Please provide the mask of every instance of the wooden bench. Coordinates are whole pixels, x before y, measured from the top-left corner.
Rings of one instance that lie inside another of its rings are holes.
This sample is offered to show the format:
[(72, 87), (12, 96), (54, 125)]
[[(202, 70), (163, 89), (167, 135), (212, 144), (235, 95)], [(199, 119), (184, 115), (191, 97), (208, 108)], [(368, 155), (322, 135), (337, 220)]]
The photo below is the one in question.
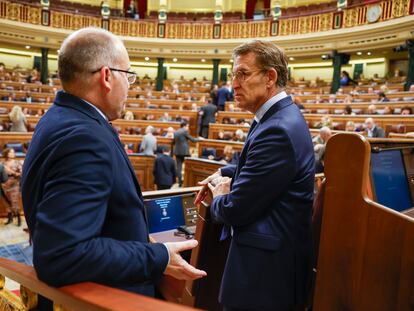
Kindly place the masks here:
[[(3, 310), (31, 310), (37, 307), (39, 294), (53, 301), (55, 310), (71, 310), (94, 311), (112, 310), (117, 311), (134, 311), (138, 310), (145, 311), (155, 310), (178, 311), (195, 310), (195, 309), (133, 293), (90, 282), (80, 283), (59, 288), (54, 288), (49, 286), (37, 278), (34, 268), (5, 258), (0, 258), (0, 305)], [(6, 277), (20, 284), (20, 296), (17, 295), (5, 288), (5, 277)]]
[(356, 134), (341, 134), (331, 138), (327, 145), (325, 159), (326, 188), (324, 197), (321, 232), (313, 310), (411, 310), (413, 306), (414, 284), (414, 219), (372, 201), (367, 197), (367, 187), (369, 175), (370, 145), (366, 139)]

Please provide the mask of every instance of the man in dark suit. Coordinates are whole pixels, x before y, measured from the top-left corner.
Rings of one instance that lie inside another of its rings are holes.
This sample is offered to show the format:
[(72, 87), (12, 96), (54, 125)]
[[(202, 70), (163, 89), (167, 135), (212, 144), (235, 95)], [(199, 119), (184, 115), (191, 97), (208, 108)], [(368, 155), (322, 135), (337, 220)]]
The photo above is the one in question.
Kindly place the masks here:
[(215, 106), (211, 101), (207, 101), (209, 102), (205, 105), (201, 107), (199, 114), (201, 117), (201, 136), (205, 138), (208, 138), (208, 134), (209, 126), (210, 123), (215, 123), (216, 121), (217, 106)]
[(184, 160), (186, 156), (190, 156), (188, 140), (194, 142), (198, 142), (199, 140), (191, 136), (188, 132), (189, 126), (187, 122), (181, 122), (180, 127), (174, 134), (174, 152), (176, 159), (177, 169), (177, 173), (179, 181), (179, 186), (182, 187), (182, 167)]
[(218, 89), (217, 94), (217, 102), (218, 110), (223, 111), (225, 110), (225, 103), (226, 101), (230, 101), (232, 99), (230, 90), (226, 83), (223, 83), (221, 87)]
[(157, 190), (170, 189), (172, 185), (176, 182), (176, 166), (174, 161), (170, 155), (170, 148), (167, 146), (162, 146), (162, 153), (158, 154), (156, 159), (154, 163), (153, 173), (156, 186), (157, 184)]
[[(233, 72), (233, 84), (236, 102), (242, 108), (254, 113), (255, 117), (239, 159), (238, 166), (226, 166), (201, 183), (205, 185), (195, 201), (211, 200), (211, 211), (213, 219), (224, 224), (222, 238), (232, 237), (222, 281), (219, 300), (225, 306), (225, 310), (290, 310), (303, 309), (306, 302), (307, 288), (312, 265), (311, 213), (313, 198), (314, 170), (314, 158), (312, 142), (306, 122), (298, 108), (284, 90), (288, 79), (287, 60), (284, 52), (270, 42), (254, 40), (237, 47), (233, 52), (234, 65)], [(207, 187), (211, 192), (211, 197), (204, 197), (208, 194)]]
[[(89, 281), (95, 282), (146, 295), (153, 295), (155, 282), (165, 273), (183, 279), (193, 279), (206, 274), (192, 267), (181, 258), (178, 251), (195, 247), (197, 243), (186, 244), (172, 243), (149, 243), (148, 230), (141, 191), (133, 169), (116, 132), (109, 122), (120, 117), (126, 101), (129, 86), (136, 80), (136, 74), (130, 71), (129, 57), (121, 40), (109, 32), (95, 28), (85, 28), (71, 34), (62, 44), (58, 62), (59, 74), (63, 90), (57, 93), (54, 104), (42, 118), (36, 127), (24, 164), (22, 180), (22, 192), (24, 211), (33, 242), (33, 262), (39, 279), (53, 286)], [(41, 310), (49, 309), (42, 304)]]
[(374, 119), (370, 117), (365, 120), (365, 123), (367, 135), (368, 137), (377, 138), (383, 138), (385, 137), (385, 133), (384, 130), (376, 125)]

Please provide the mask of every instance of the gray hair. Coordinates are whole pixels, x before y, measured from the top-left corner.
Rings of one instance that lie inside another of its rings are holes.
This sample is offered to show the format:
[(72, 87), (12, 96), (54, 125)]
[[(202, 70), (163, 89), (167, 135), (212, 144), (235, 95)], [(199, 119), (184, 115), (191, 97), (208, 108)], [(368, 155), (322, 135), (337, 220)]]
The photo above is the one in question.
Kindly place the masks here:
[(119, 43), (123, 46), (122, 41), (110, 32), (100, 28), (88, 27), (79, 30), (71, 34), (63, 41), (58, 58), (58, 73), (62, 84), (74, 81), (86, 74), (98, 70), (103, 66), (113, 66), (116, 64), (120, 54)]
[(320, 134), (326, 134), (331, 135), (332, 133), (331, 129), (329, 127), (325, 126), (320, 129)]
[(264, 70), (268, 70), (272, 68), (276, 70), (278, 77), (277, 76), (276, 86), (284, 88), (287, 84), (288, 78), (288, 63), (286, 55), (283, 50), (271, 42), (270, 41), (256, 40), (251, 40), (237, 47), (233, 51), (233, 58), (253, 52), (256, 56), (256, 62), (259, 67)]

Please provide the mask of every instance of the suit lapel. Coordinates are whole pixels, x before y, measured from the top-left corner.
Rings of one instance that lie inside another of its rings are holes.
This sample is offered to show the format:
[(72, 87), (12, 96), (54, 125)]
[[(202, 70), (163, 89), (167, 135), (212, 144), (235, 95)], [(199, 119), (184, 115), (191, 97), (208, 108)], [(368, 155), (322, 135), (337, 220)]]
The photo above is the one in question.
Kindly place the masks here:
[(259, 122), (255, 124), (256, 121), (253, 122), (242, 150), (234, 175), (231, 182), (231, 186), (236, 178), (237, 178), (240, 172), (246, 161), (247, 152), (253, 139), (253, 135), (257, 130), (261, 124), (265, 123), (269, 118), (279, 110), (287, 106), (292, 104), (291, 96), (288, 96), (277, 102), (267, 111)]
[(110, 130), (115, 142), (116, 147), (117, 145), (118, 150), (122, 155), (127, 164), (137, 189), (140, 197), (142, 197), (142, 195), (140, 187), (134, 170), (128, 156), (125, 151), (120, 140), (119, 136), (117, 132), (112, 126), (109, 122), (105, 122), (107, 128)]

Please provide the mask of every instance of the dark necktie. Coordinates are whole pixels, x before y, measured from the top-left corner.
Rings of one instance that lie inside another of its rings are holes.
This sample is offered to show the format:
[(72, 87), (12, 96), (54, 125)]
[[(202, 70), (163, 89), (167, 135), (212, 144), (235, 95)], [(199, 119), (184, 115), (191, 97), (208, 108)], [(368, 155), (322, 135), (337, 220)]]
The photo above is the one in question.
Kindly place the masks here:
[(258, 123), (255, 119), (254, 119), (251, 125), (246, 138), (246, 141), (248, 137), (249, 139), (249, 137)]

